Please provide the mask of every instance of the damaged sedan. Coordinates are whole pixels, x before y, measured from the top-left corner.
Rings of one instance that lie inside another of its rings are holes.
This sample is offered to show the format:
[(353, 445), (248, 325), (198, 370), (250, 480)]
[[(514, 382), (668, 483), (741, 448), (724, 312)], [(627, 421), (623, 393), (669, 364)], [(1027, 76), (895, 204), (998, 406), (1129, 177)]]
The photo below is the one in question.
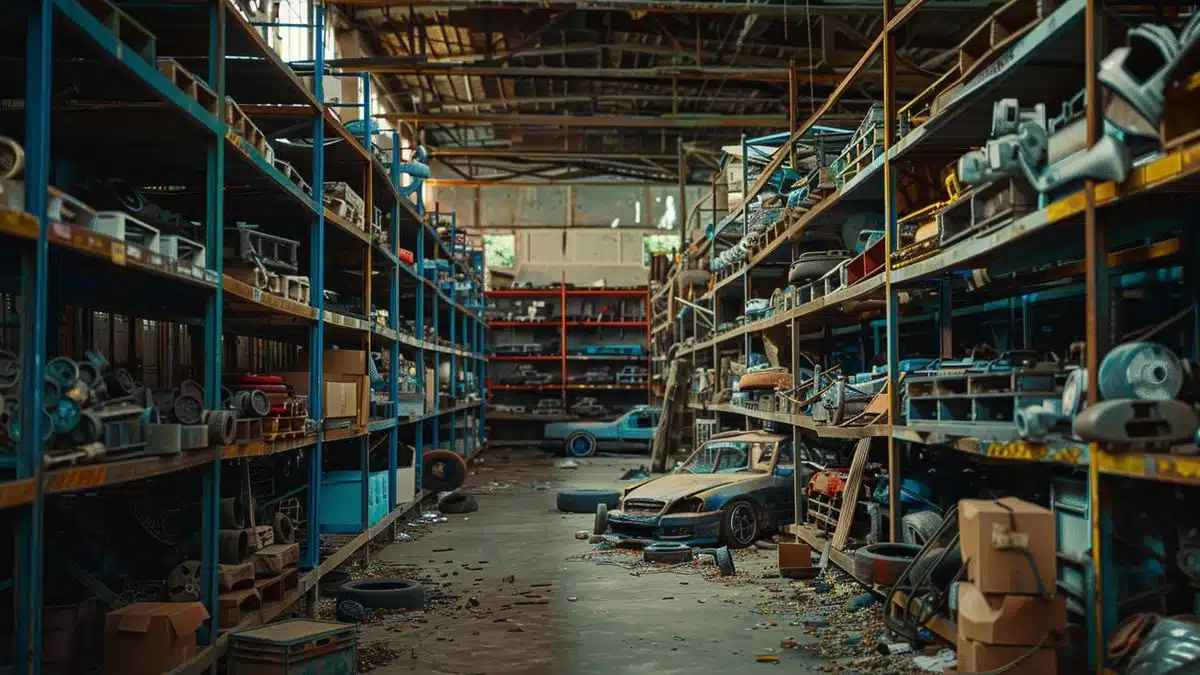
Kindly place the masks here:
[(676, 542), (695, 546), (721, 543), (731, 547), (745, 547), (754, 543), (762, 533), (794, 521), (794, 464), (791, 439), (784, 435), (762, 431), (736, 431), (717, 435), (702, 445), (670, 474), (642, 482), (625, 490), (617, 509), (606, 513), (609, 532), (621, 537)]

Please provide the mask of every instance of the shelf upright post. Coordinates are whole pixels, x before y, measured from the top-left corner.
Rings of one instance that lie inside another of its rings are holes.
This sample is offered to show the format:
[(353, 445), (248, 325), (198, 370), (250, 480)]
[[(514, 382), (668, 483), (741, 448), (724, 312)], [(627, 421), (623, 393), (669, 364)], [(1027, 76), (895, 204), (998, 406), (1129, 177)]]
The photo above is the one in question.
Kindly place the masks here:
[[(417, 278), (416, 294), (415, 322), (417, 345), (417, 386), (423, 401), (427, 398), (426, 388), (425, 333), (425, 305), (426, 285), (424, 281), (425, 238), (426, 232), (424, 217), (423, 203), (420, 197), (421, 190), (417, 190), (418, 202), (417, 245), (414, 254), (414, 265)], [(414, 467), (416, 487), (419, 492), (422, 487), (422, 460), (426, 421), (423, 414), (415, 427), (415, 438)], [(432, 412), (424, 409), (425, 414)]]
[[(217, 273), (217, 287), (206, 303), (204, 338), (205, 369), (204, 373), (205, 409), (220, 409), (220, 393), (223, 358), (223, 254), (225, 138), (215, 136), (210, 139), (206, 154), (206, 266)], [(203, 644), (213, 644), (219, 629), (217, 617), (218, 589), (218, 545), (221, 457), (219, 452), (212, 461), (201, 468), (202, 509), (201, 530), (201, 599), (211, 618), (198, 636)], [(221, 106), (225, 106), (225, 1), (209, 0), (209, 39), (208, 82)]]
[[(742, 162), (742, 202), (741, 207), (742, 217), (743, 239), (749, 232), (748, 216), (748, 145), (745, 132), (741, 136)], [(744, 313), (744, 304), (751, 299), (751, 293), (750, 276), (748, 266), (750, 258), (747, 258), (738, 274), (742, 277), (743, 294), (742, 298), (743, 306), (738, 314)], [(743, 357), (748, 368), (752, 340), (748, 331), (743, 336)], [(714, 364), (718, 362), (718, 354), (717, 345), (714, 343)], [(789, 139), (789, 143), (795, 142)], [(712, 332), (715, 332), (715, 325)]]
[[(373, 294), (373, 257), (374, 247), (368, 236), (368, 241), (365, 245), (363, 263), (362, 310), (368, 321), (368, 329), (361, 337), (361, 343), (364, 347), (365, 360), (369, 362), (372, 357), (372, 339), (375, 322), (373, 316), (374, 301)], [(367, 381), (368, 395), (367, 428), (365, 433), (357, 438), (359, 446), (361, 473), (361, 512), (363, 531), (369, 529), (370, 473), (370, 413), (370, 403), (373, 399), (369, 377)], [(364, 225), (369, 233), (374, 204), (373, 185), (374, 166), (368, 149), (368, 157), (363, 166)], [(367, 366), (366, 372), (359, 375), (369, 375), (371, 367)], [(364, 121), (369, 125), (371, 120), (368, 116)], [(370, 136), (368, 132), (364, 137), (369, 142)]]
[(952, 305), (952, 297), (951, 286), (948, 281), (939, 281), (938, 286), (938, 292), (939, 308), (937, 314), (939, 342), (939, 354), (941, 358), (946, 359), (953, 358)]
[(312, 196), (318, 210), (310, 237), (311, 283), (311, 294), (316, 320), (310, 332), (309, 347), (310, 386), (309, 396), (310, 416), (318, 421), (318, 439), (308, 454), (308, 485), (306, 507), (308, 534), (306, 548), (301, 564), (308, 568), (315, 568), (319, 563), (320, 540), (319, 517), (320, 491), (322, 476), (323, 436), (323, 361), (324, 339), (324, 271), (325, 253), (323, 193), (324, 177), (324, 103), (323, 80), (325, 63), (324, 52), (324, 6), (319, 2), (313, 4), (313, 27), (315, 42), (314, 94), (318, 105), (313, 118), (313, 159)]
[[(1090, 577), (1093, 592), (1092, 615), (1089, 622), (1089, 661), (1092, 669), (1101, 669), (1105, 664), (1106, 646), (1116, 627), (1117, 609), (1117, 589), (1111, 555), (1113, 526), (1110, 496), (1103, 492), (1098, 459), (1100, 445), (1092, 442), (1089, 446), (1088, 472), (1092, 567)], [(1086, 179), (1084, 184), (1085, 214), (1084, 224), (1087, 397), (1089, 405), (1100, 402), (1098, 368), (1111, 342), (1110, 309), (1111, 298), (1107, 257), (1108, 249), (1107, 231), (1097, 215), (1094, 179)], [(1089, 148), (1099, 141), (1103, 132), (1103, 115), (1100, 105), (1097, 56), (1103, 36), (1100, 0), (1087, 0), (1085, 8), (1085, 55), (1087, 144)]]
[(885, 267), (887, 376), (888, 416), (887, 425), (890, 541), (899, 541), (901, 520), (900, 491), (900, 460), (899, 447), (893, 435), (893, 427), (899, 411), (898, 382), (900, 313), (897, 293), (892, 284), (893, 254), (899, 244), (899, 233), (896, 209), (896, 178), (890, 158), (890, 153), (897, 128), (897, 117), (895, 93), (895, 41), (888, 26), (894, 14), (893, 0), (883, 0), (882, 7), (883, 34), (882, 39), (883, 63), (883, 145), (884, 161), (883, 166), (885, 233)]
[[(398, 486), (395, 479), (398, 467), (399, 421), (398, 409), (399, 379), (401, 375), (399, 371), (399, 340), (393, 343), (389, 357), (389, 368), (391, 375), (389, 386), (389, 398), (397, 408), (394, 416), (396, 423), (388, 432), (388, 477), (389, 511), (397, 505)], [(397, 262), (390, 267), (389, 287), (390, 291), (388, 328), (398, 332), (400, 307), (399, 296), (399, 241), (400, 237), (399, 224), (401, 209), (399, 199), (395, 199), (392, 204), (389, 226), (389, 245)], [(400, 166), (401, 141), (399, 132), (392, 130), (392, 160), (390, 168), (390, 179), (394, 188), (399, 191), (401, 179)]]
[(565, 273), (565, 269), (560, 276), (560, 352), (559, 356), (560, 366), (560, 399), (563, 409), (567, 411), (567, 324), (566, 317), (568, 312)]
[[(458, 452), (456, 423), (458, 413), (453, 411), (458, 399), (457, 392), (458, 357), (452, 353), (449, 357), (450, 371), (449, 377), (450, 395), (454, 402), (449, 418), (449, 438), (451, 451)], [(459, 316), (454, 302), (457, 302), (456, 281), (452, 281), (450, 290), (448, 307), (450, 342), (453, 349), (459, 348), (457, 327)], [(451, 222), (450, 233), (451, 231), (449, 254), (452, 280), (456, 280), (456, 262), (454, 256), (456, 245), (456, 210), (452, 210), (450, 214)]]
[[(362, 73), (363, 107), (363, 128), (361, 142), (367, 154), (367, 180), (371, 182), (373, 178), (372, 141), (372, 125), (373, 121), (371, 107), (371, 82), (369, 73)], [(364, 216), (369, 227), (372, 212), (369, 207)]]
[[(440, 221), (440, 207), (435, 205), (433, 220), (434, 236), (438, 238), (434, 242), (434, 259), (433, 302), (432, 318), (434, 335), (440, 338), (439, 327), (439, 317), (444, 299), (437, 282), (437, 272), (436, 263), (439, 257), (441, 243), (440, 238), (437, 234), (437, 228)], [(435, 449), (440, 448), (440, 419), (437, 414), (440, 408), (440, 376), (441, 354), (440, 350), (434, 350), (434, 399), (432, 423), (432, 442)]]
[(17, 478), (34, 480), (34, 497), (17, 519), (17, 557), (14, 582), (17, 593), (15, 673), (37, 675), (41, 671), (43, 629), (42, 624), (43, 522), (44, 500), (42, 424), (42, 386), (47, 347), (48, 237), (47, 213), (49, 177), (53, 0), (39, 0), (29, 4), (26, 69), (25, 144), (26, 158), (24, 203), (27, 211), (38, 220), (38, 235), (32, 247), (26, 247), (21, 259), (21, 400), (29, 405), (20, 405), (22, 436), (18, 444)]

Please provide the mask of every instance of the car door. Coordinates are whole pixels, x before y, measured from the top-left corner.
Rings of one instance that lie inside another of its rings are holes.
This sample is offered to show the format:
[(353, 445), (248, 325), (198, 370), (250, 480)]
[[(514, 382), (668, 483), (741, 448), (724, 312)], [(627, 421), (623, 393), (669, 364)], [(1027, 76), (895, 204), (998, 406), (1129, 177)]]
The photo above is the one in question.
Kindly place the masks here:
[(786, 439), (779, 442), (776, 449), (774, 464), (772, 468), (771, 501), (771, 509), (776, 523), (781, 525), (795, 522), (795, 494), (796, 466), (791, 439)]
[(646, 444), (652, 439), (654, 426), (653, 427), (652, 411), (644, 410), (636, 410), (631, 412), (621, 421), (620, 430), (622, 441), (640, 446)]

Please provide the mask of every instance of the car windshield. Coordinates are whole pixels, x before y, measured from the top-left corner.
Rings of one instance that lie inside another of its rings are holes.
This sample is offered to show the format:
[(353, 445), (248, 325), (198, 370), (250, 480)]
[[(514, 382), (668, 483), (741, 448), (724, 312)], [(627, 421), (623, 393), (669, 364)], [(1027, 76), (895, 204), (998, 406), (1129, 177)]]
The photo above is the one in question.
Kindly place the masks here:
[(682, 472), (699, 474), (722, 473), (733, 473), (752, 470), (750, 463), (753, 457), (754, 444), (744, 441), (710, 441), (702, 446), (692, 457), (678, 468)]

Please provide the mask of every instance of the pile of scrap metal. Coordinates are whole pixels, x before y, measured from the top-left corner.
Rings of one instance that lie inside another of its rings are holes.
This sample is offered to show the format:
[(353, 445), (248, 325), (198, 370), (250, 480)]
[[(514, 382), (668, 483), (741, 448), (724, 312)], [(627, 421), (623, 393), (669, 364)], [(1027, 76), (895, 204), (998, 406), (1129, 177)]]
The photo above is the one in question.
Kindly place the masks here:
[(540, 386), (554, 383), (559, 380), (559, 374), (547, 371), (539, 371), (533, 364), (521, 363), (508, 373), (498, 378), (498, 383), (503, 385), (520, 386)]

